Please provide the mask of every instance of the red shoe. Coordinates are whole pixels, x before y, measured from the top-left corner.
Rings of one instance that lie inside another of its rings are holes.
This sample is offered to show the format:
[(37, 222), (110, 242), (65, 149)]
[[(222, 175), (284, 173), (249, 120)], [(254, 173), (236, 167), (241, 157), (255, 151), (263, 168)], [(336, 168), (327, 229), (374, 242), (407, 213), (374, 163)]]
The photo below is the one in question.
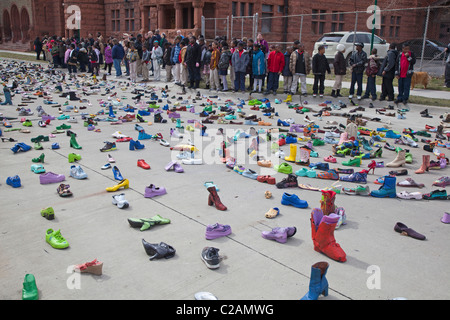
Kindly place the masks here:
[(146, 160), (140, 159), (137, 162), (137, 166), (147, 170), (150, 169), (150, 165), (149, 165), (144, 161)]
[(262, 176), (258, 176), (257, 178), (257, 181), (262, 182), (267, 182), (268, 184), (272, 184), (272, 185), (276, 183), (276, 179), (275, 178), (270, 176), (271, 175), (266, 175)]
[(128, 142), (133, 139), (130, 137), (125, 137), (123, 138), (117, 139), (116, 142)]

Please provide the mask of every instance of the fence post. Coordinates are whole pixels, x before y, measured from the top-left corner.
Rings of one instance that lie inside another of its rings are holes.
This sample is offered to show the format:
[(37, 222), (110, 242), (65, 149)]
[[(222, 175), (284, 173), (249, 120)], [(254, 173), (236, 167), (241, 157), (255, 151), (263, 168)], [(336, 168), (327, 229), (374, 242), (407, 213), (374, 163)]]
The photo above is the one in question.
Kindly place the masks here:
[(428, 26), (429, 17), (430, 11), (430, 6), (428, 6), (427, 11), (426, 19), (425, 24), (425, 28), (423, 37), (422, 48), (421, 56), (420, 71), (422, 71), (423, 60), (424, 56), (425, 45), (427, 32)]
[(201, 34), (205, 36), (206, 39), (205, 32), (205, 18), (202, 14), (201, 19)]
[(229, 18), (231, 17), (227, 16), (227, 33), (226, 31), (227, 40), (227, 42), (229, 38), (230, 40), (229, 35), (229, 30), (230, 32), (229, 28), (230, 24), (229, 21), (230, 19)]
[(356, 50), (355, 49), (356, 38), (357, 30), (358, 13), (359, 12), (355, 12), (355, 23), (354, 30), (353, 45), (352, 51)]
[(302, 41), (302, 35), (303, 21), (304, 17), (302, 14), (300, 24), (300, 29), (299, 40), (301, 44)]
[(233, 15), (231, 15), (231, 23), (230, 34), (230, 38), (228, 39), (232, 39), (233, 35)]
[(255, 13), (255, 23), (254, 34), (254, 38), (253, 38), (256, 42), (256, 38), (258, 33), (258, 22), (259, 24), (258, 17), (259, 17), (258, 13)]

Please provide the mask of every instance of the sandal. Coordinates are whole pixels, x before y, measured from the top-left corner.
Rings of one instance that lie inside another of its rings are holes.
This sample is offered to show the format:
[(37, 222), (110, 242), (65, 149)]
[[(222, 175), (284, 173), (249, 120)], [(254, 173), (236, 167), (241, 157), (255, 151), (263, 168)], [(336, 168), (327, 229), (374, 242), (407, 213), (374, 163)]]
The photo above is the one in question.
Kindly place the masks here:
[(70, 188), (70, 185), (62, 184), (61, 183), (57, 189), (58, 194), (62, 197), (66, 197), (71, 196), (73, 195), (69, 188)]
[(74, 266), (74, 270), (75, 272), (86, 273), (91, 273), (97, 275), (102, 275), (102, 270), (103, 262), (101, 262), (96, 259), (92, 260), (94, 261), (83, 263), (85, 264), (76, 265)]
[(265, 217), (268, 218), (274, 218), (279, 215), (279, 209), (277, 208), (273, 208), (269, 209), (265, 214)]
[(424, 184), (419, 184), (415, 182), (412, 178), (405, 178), (407, 179), (401, 182), (397, 182), (397, 186), (406, 187), (410, 187), (423, 188), (424, 186)]

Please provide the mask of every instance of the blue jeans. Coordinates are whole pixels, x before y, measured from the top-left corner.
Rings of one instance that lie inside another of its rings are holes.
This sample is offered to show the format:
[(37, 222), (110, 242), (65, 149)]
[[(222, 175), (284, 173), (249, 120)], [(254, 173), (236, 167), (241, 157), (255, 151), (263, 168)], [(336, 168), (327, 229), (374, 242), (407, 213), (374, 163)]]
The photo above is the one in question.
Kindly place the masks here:
[(399, 94), (398, 92), (397, 100), (401, 102), (407, 101), (409, 99), (411, 82), (411, 77), (408, 77), (404, 78), (399, 78), (398, 81), (398, 88)]
[(235, 76), (234, 87), (236, 91), (240, 91), (239, 90), (243, 92), (245, 91), (245, 77), (246, 73), (244, 72), (235, 72)]
[(119, 59), (113, 59), (113, 64), (116, 71), (116, 76), (120, 76), (122, 75), (121, 66), (121, 61), (123, 60)]
[(267, 85), (267, 91), (277, 91), (279, 86), (279, 74), (275, 72), (269, 72), (268, 76)]
[(355, 94), (354, 93), (355, 84), (357, 84), (357, 96), (361, 96), (362, 92), (362, 87), (363, 73), (359, 73), (353, 72), (352, 73), (351, 83), (349, 93), (351, 95)]
[(376, 76), (372, 77), (373, 76), (368, 76), (366, 87), (365, 96), (368, 97), (371, 95), (373, 99), (375, 99), (377, 98), (376, 87)]

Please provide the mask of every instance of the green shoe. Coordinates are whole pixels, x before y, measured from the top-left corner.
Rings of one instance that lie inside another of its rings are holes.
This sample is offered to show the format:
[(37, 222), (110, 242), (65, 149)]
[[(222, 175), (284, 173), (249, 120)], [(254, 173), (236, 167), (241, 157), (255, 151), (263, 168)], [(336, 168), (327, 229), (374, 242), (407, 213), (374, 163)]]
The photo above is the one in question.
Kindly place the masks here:
[(77, 149), (82, 149), (82, 148), (78, 143), (76, 140), (75, 135), (76, 134), (71, 134), (70, 145), (72, 148)]
[(34, 275), (32, 274), (26, 274), (24, 279), (22, 293), (22, 300), (38, 300), (39, 296), (38, 291), (36, 284)]
[(32, 127), (32, 124), (31, 120), (25, 120), (22, 125), (26, 127)]
[(140, 231), (144, 231), (149, 229), (151, 227), (156, 224), (156, 222), (151, 220), (151, 219), (130, 218), (127, 219), (131, 227), (136, 228), (140, 228)]
[(157, 224), (170, 224), (170, 219), (164, 218), (159, 215), (154, 215), (156, 216), (153, 216), (150, 220), (155, 222)]
[(212, 106), (208, 106), (204, 108), (203, 111), (210, 112), (212, 112)]
[(73, 163), (77, 161), (81, 160), (81, 155), (73, 153), (70, 153), (68, 156), (68, 161), (69, 163)]
[(361, 163), (361, 158), (353, 158), (355, 159), (351, 159), (348, 161), (344, 161), (343, 160), (342, 165), (349, 166), (353, 166), (360, 167)]
[(71, 129), (71, 126), (69, 125), (64, 124), (55, 128), (58, 130), (62, 130)]
[(58, 249), (63, 249), (69, 247), (69, 243), (67, 242), (65, 238), (63, 238), (60, 232), (60, 230), (56, 231), (52, 229), (48, 229), (46, 233), (46, 242), (50, 244), (53, 248)]
[(34, 138), (31, 138), (31, 142), (36, 143), (38, 143), (42, 141), (49, 141), (49, 137), (48, 136), (40, 135)]
[(412, 158), (412, 154), (408, 152), (406, 152), (405, 155), (405, 161), (406, 163), (411, 164), (413, 159)]
[(42, 209), (41, 212), (41, 216), (46, 218), (48, 220), (53, 220), (54, 218), (54, 209), (51, 207), (47, 207), (49, 208)]
[(356, 194), (359, 195), (368, 196), (370, 194), (370, 190), (369, 186), (366, 186), (358, 185), (355, 189)]
[(37, 163), (44, 163), (45, 154), (43, 152), (39, 157), (35, 158), (32, 159), (32, 162)]
[(161, 108), (160, 107), (159, 105), (153, 104), (149, 104), (148, 108), (157, 109)]
[(34, 149), (37, 150), (42, 150), (43, 148), (42, 144), (40, 142), (36, 142), (35, 144), (34, 142)]
[(320, 139), (313, 139), (313, 146), (321, 146), (325, 144), (326, 143), (322, 140)]
[(339, 150), (336, 152), (337, 154), (348, 155), (351, 153), (351, 149), (347, 148), (346, 148), (342, 150)]
[(291, 174), (293, 171), (292, 166), (287, 163), (283, 163), (279, 165), (275, 165), (274, 168), (277, 171), (281, 173)]

